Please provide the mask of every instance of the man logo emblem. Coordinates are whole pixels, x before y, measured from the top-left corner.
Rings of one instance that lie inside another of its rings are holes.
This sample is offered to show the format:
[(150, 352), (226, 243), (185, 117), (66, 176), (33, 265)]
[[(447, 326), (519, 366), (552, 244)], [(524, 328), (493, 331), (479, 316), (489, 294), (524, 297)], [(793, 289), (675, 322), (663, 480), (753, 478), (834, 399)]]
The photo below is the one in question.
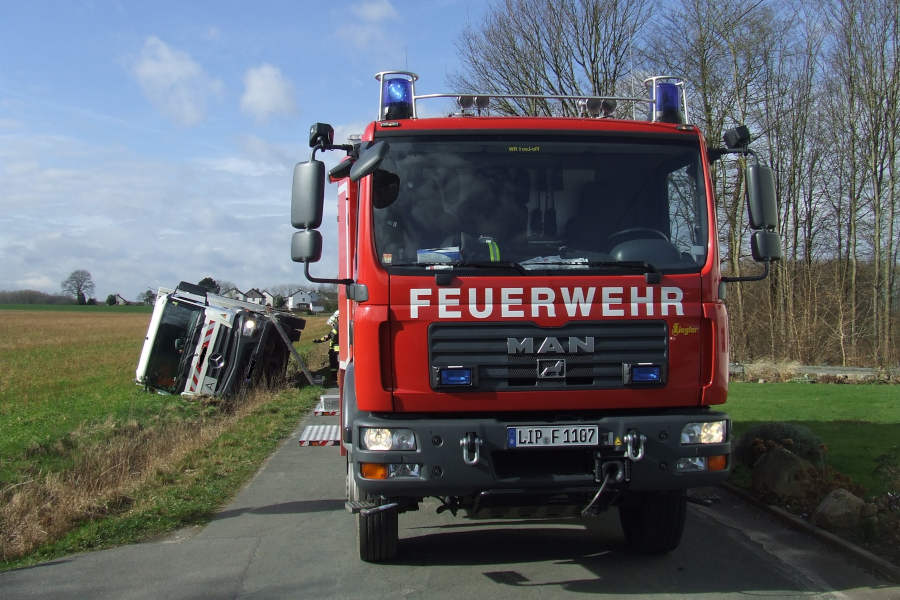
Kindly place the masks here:
[(566, 377), (566, 364), (565, 360), (557, 359), (537, 359), (537, 378), (542, 379), (557, 379)]

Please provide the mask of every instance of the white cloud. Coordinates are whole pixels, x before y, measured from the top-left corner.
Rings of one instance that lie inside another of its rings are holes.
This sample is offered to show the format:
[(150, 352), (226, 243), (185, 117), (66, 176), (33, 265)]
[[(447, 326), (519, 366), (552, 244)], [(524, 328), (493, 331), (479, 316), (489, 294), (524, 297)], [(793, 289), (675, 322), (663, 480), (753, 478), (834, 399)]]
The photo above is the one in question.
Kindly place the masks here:
[[(97, 287), (97, 299), (116, 292), (131, 300), (149, 287), (173, 286), (180, 281), (198, 281), (206, 275), (234, 282), (242, 289), (289, 281), (303, 284), (302, 266), (290, 261), (290, 193), (293, 162), (307, 158), (308, 148), (283, 146), (254, 136), (241, 140), (240, 146), (219, 156), (197, 157), (183, 161), (149, 160), (115, 147), (98, 146), (65, 136), (4, 133), (0, 135), (0, 178), (3, 182), (0, 209), (0, 290), (35, 289), (56, 294), (60, 282), (74, 269), (90, 270)], [(322, 263), (314, 266), (314, 273), (328, 277), (336, 274), (337, 243), (334, 186), (329, 185), (323, 234), (326, 240)]]
[(261, 121), (278, 114), (290, 115), (296, 111), (293, 86), (284, 76), (278, 68), (268, 64), (263, 64), (247, 71), (244, 77), (245, 90), (240, 103), (242, 111)]
[(133, 72), (146, 96), (157, 108), (176, 121), (185, 125), (193, 125), (203, 120), (206, 115), (206, 106), (209, 98), (221, 95), (223, 87), (221, 82), (209, 76), (197, 62), (187, 53), (171, 47), (156, 37), (152, 36), (146, 40), (139, 57), (133, 68)]
[(351, 6), (350, 11), (355, 15), (361, 19), (368, 22), (376, 22), (399, 16), (389, 0), (371, 0), (373, 1), (363, 2)]
[(354, 18), (346, 20), (337, 30), (337, 35), (341, 40), (369, 53), (375, 52), (382, 55), (397, 55), (396, 40), (388, 35), (385, 22), (399, 20), (399, 15), (389, 0), (372, 0), (361, 2), (351, 6), (349, 12)]

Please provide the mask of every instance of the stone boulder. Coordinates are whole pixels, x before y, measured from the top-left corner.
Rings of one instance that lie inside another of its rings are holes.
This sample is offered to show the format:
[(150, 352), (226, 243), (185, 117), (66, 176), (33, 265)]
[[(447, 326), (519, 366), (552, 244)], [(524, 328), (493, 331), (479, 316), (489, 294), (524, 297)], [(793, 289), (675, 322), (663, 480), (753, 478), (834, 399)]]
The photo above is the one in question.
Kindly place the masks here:
[(771, 493), (783, 498), (802, 498), (811, 490), (814, 481), (813, 476), (816, 471), (815, 467), (808, 461), (801, 458), (782, 447), (777, 447), (761, 455), (753, 467), (752, 476), (752, 486), (754, 491), (761, 493)]
[(839, 488), (829, 493), (822, 501), (814, 512), (811, 518), (812, 523), (824, 529), (834, 532), (856, 529), (860, 523), (861, 516), (865, 502), (847, 490)]

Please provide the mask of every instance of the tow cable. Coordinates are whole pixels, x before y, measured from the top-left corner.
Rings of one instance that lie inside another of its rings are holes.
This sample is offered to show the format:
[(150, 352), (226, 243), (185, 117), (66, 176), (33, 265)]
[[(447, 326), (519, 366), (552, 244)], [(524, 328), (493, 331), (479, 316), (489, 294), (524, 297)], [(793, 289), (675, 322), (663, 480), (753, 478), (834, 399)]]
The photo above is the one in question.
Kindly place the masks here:
[(594, 508), (604, 491), (610, 479), (610, 474), (608, 470), (604, 470), (603, 480), (598, 490), (590, 502), (581, 510), (581, 517), (586, 518), (592, 516), (596, 516), (600, 511), (595, 511)]

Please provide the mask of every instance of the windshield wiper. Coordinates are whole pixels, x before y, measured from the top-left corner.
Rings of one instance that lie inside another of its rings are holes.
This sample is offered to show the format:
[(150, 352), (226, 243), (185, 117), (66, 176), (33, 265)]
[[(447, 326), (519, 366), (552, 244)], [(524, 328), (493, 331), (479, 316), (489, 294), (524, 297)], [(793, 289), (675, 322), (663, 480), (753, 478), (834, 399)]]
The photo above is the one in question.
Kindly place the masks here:
[(496, 269), (512, 269), (521, 274), (527, 275), (528, 271), (524, 266), (517, 262), (507, 261), (468, 261), (460, 263), (453, 263), (454, 268), (473, 268)]
[(615, 261), (582, 259), (584, 260), (571, 259), (563, 261), (554, 261), (530, 263), (528, 266), (536, 270), (540, 269), (545, 266), (562, 266), (588, 268), (597, 267), (608, 267), (620, 269), (638, 270), (645, 274), (647, 283), (659, 283), (661, 280), (662, 273), (657, 267), (650, 263), (645, 261)]
[(464, 262), (428, 262), (406, 263), (394, 263), (389, 266), (398, 267), (414, 267), (431, 268), (435, 270), (444, 270), (448, 271), (458, 269), (470, 268), (485, 269), (512, 269), (524, 275), (528, 275), (528, 269), (519, 263), (508, 261), (468, 261)]

